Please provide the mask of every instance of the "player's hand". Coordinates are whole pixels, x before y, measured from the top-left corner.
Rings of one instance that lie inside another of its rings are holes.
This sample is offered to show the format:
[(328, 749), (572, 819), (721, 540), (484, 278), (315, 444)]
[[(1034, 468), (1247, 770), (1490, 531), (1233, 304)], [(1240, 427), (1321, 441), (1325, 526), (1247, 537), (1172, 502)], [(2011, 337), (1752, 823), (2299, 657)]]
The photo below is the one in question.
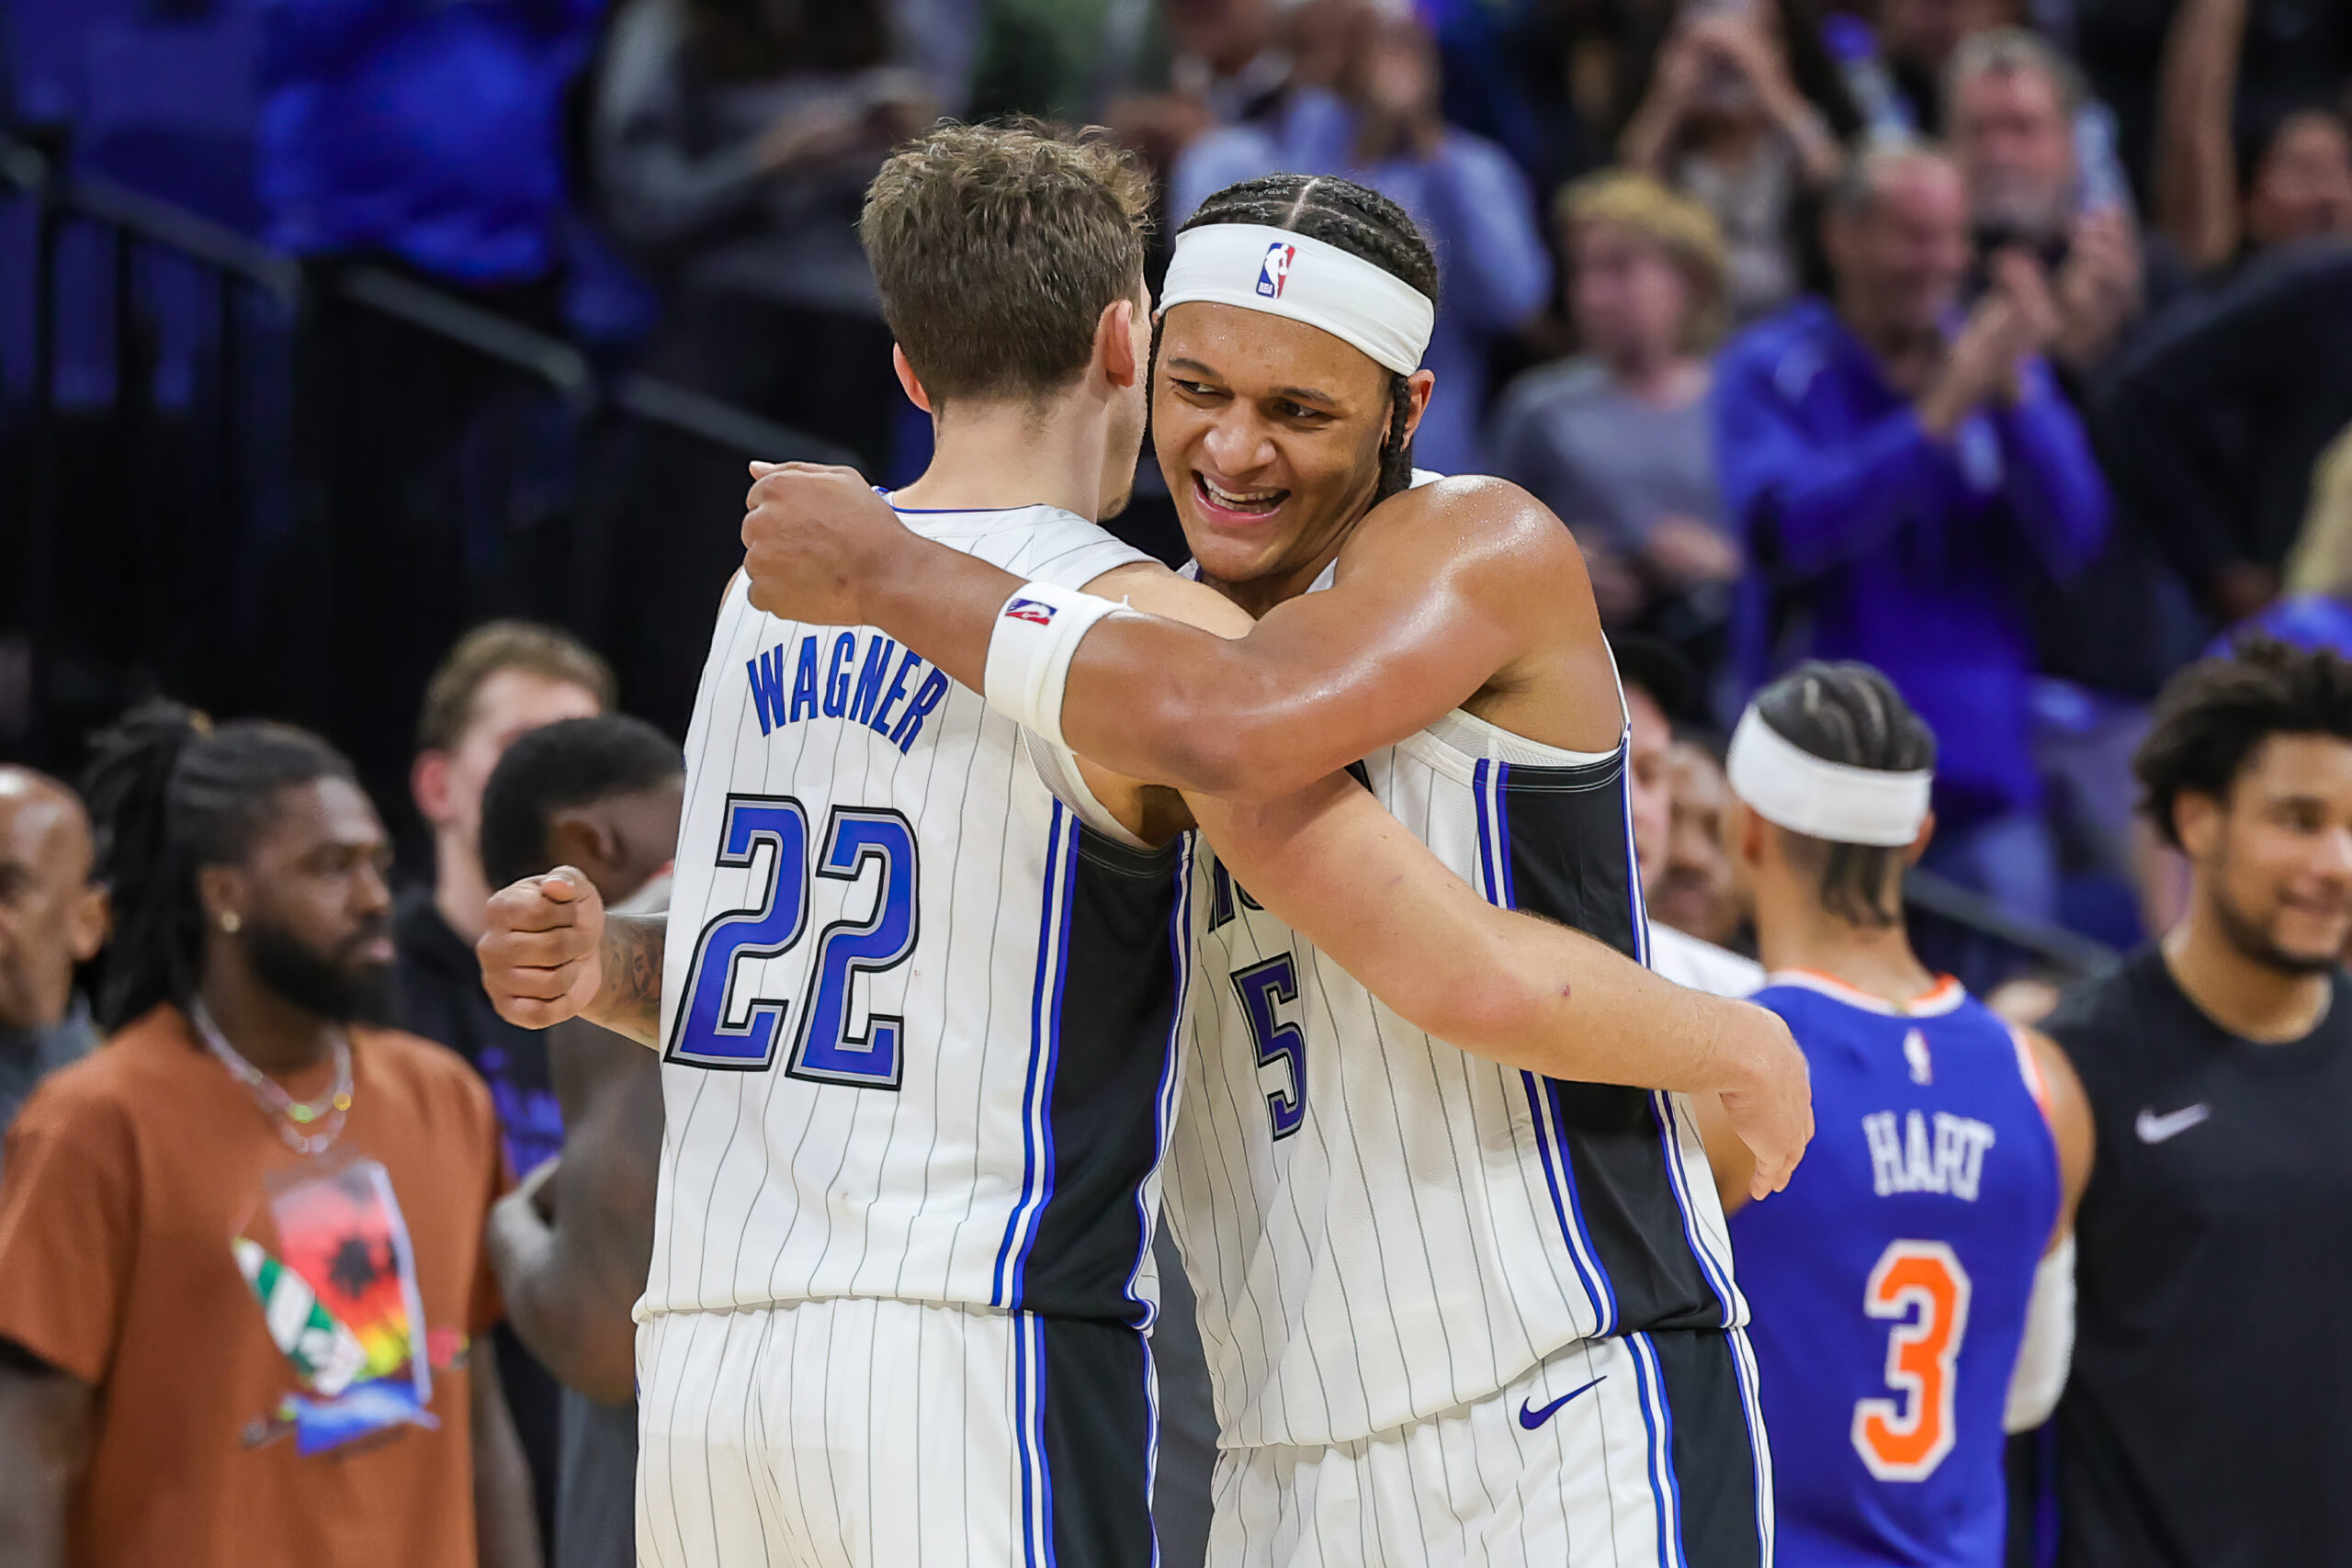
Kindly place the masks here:
[(1733, 1130), (1752, 1154), (1756, 1165), (1748, 1186), (1751, 1197), (1758, 1201), (1786, 1188), (1813, 1134), (1815, 1127), (1807, 1062), (1781, 1017), (1761, 1008), (1746, 1007), (1743, 1024), (1752, 1066), (1747, 1084), (1719, 1094)]
[(500, 1016), (519, 1026), (539, 1030), (578, 1016), (596, 997), (602, 986), (601, 944), (606, 914), (596, 888), (582, 872), (565, 865), (539, 876), (525, 878), (493, 895), (487, 908), (484, 933), (476, 945), (484, 987)]
[(854, 468), (801, 463), (775, 465), (754, 462), (741, 534), (752, 606), (781, 617), (818, 626), (866, 625), (861, 605), (863, 590), (883, 570), (888, 547), (910, 536), (891, 508)]

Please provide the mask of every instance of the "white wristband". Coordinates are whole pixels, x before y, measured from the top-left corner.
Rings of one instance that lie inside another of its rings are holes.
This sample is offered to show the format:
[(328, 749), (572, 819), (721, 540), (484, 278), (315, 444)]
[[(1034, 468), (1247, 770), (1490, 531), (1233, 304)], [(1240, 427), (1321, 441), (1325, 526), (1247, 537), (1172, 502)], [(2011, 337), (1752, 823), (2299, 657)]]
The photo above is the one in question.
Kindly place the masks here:
[(989, 705), (1055, 745), (1066, 747), (1061, 726), (1061, 709), (1069, 665), (1081, 640), (1099, 620), (1122, 607), (1117, 603), (1050, 583), (1032, 581), (1022, 585), (1004, 604), (995, 623), (988, 649), (983, 694)]

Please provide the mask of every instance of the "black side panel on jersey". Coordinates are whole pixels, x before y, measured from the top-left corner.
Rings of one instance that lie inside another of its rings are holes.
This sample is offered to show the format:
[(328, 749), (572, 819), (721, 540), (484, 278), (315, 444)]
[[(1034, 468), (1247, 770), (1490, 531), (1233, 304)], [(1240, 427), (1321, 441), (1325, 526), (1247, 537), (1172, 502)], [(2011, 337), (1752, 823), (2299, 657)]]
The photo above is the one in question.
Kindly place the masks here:
[[(1555, 1081), (1549, 1086), (1555, 1100), (1574, 1179), (1574, 1202), (1615, 1303), (1611, 1334), (1650, 1329), (1719, 1327), (1726, 1311), (1690, 1246), (1667, 1151), (1670, 1143), (1649, 1091), (1615, 1086)], [(1498, 779), (1505, 903), (1575, 928), (1637, 959), (1644, 945), (1627, 812), (1623, 750), (1608, 760), (1567, 768), (1482, 763)]]
[(1760, 1568), (1765, 1562), (1763, 1515), (1758, 1504), (1757, 1444), (1764, 1438), (1749, 1425), (1730, 1334), (1719, 1330), (1662, 1333), (1650, 1337), (1663, 1384), (1663, 1402), (1670, 1426), (1669, 1449), (1680, 1528), (1681, 1559), (1694, 1568)]
[(1146, 1229), (1136, 1190), (1159, 1157), (1161, 1100), (1173, 1064), (1180, 954), (1190, 939), (1179, 918), (1185, 887), (1182, 840), (1152, 852), (1131, 848), (1080, 826), (1069, 887), (1056, 1035), (1046, 1067), (1046, 1201), (1012, 1306), (1054, 1316), (1117, 1319), (1140, 1325), (1144, 1310), (1127, 1290), (1145, 1247)]
[(1044, 1506), (1051, 1538), (1051, 1556), (1038, 1558), (1064, 1568), (1145, 1568), (1156, 1560), (1151, 1500), (1155, 1436), (1145, 1339), (1141, 1331), (1120, 1324), (1046, 1319), (1040, 1325), (1044, 1353), (1041, 1381)]

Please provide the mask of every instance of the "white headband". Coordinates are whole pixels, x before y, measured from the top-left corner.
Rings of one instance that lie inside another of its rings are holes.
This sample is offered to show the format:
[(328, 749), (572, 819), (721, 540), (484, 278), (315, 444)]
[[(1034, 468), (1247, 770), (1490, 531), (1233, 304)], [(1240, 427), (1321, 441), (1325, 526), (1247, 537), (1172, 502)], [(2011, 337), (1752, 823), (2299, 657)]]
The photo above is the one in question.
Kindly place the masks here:
[(1928, 812), (1933, 771), (1898, 772), (1866, 769), (1827, 761), (1803, 750), (1772, 728), (1751, 704), (1737, 724), (1729, 750), (1725, 773), (1735, 793), (1760, 816), (1789, 831), (1829, 841), (1887, 848), (1913, 843)]
[(1213, 302), (1286, 317), (1332, 333), (1398, 375), (1418, 370), (1431, 334), (1435, 307), (1426, 295), (1372, 263), (1327, 243), (1296, 232), (1254, 224), (1210, 224), (1180, 233), (1159, 300), (1162, 310), (1185, 302)]

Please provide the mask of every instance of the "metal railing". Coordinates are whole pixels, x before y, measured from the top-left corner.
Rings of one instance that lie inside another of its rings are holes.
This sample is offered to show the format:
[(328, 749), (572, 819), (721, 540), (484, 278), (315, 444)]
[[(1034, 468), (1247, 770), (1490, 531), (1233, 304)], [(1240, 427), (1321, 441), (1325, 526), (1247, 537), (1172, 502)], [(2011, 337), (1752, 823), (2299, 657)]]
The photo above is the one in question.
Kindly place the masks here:
[[(614, 453), (650, 431), (739, 476), (741, 457), (851, 463), (844, 450), (683, 386), (635, 372), (607, 373), (577, 346), (388, 267), (310, 265), (168, 202), (103, 178), (67, 172), (56, 150), (0, 133), (0, 200), (30, 205), (29, 329), (7, 352), (26, 351), (0, 417), (0, 505), (10, 516), (0, 580), (0, 634), (13, 619), (33, 650), (40, 721), (32, 735), (0, 735), (8, 752), (70, 762), (80, 725), (153, 686), (238, 711), (281, 712), (365, 749), (365, 741), (339, 731), (333, 685), (286, 647), (286, 627), (317, 623), (316, 583), (266, 567), (276, 556), (312, 556), (368, 509), (340, 493), (333, 433), (322, 434), (323, 379), (367, 377), (369, 366), (323, 364), (305, 348), (325, 314), (362, 312), (480, 364), (527, 413), (516, 464), (560, 469), (529, 479), (553, 494), (563, 569), (522, 592), (502, 581), (487, 608), (579, 625), (584, 578), (627, 581), (627, 561), (586, 558), (606, 529), (577, 525), (615, 480)], [(451, 581), (447, 592), (471, 606), (480, 584)], [(513, 508), (550, 510), (537, 493)]]

